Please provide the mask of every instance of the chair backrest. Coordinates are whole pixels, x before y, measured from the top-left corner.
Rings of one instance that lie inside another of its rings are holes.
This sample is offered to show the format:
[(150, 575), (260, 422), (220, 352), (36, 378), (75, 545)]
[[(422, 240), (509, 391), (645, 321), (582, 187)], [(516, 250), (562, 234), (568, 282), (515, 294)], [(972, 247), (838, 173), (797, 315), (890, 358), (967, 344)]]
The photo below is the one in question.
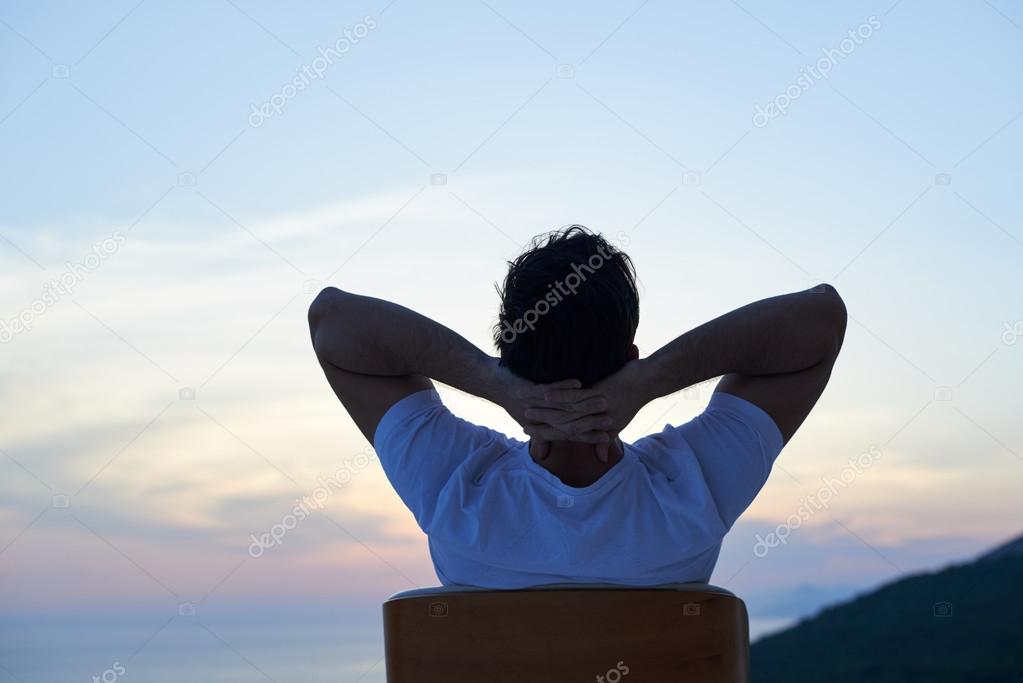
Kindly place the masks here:
[(492, 590), (468, 587), (448, 587), (416, 590), (395, 594), (383, 604), (387, 683), (475, 683), (596, 681), (602, 683), (663, 683), (689, 681), (704, 683), (745, 683), (749, 678), (748, 616), (743, 601), (726, 590), (704, 584), (675, 584), (643, 588), (609, 585), (558, 585), (519, 590)]

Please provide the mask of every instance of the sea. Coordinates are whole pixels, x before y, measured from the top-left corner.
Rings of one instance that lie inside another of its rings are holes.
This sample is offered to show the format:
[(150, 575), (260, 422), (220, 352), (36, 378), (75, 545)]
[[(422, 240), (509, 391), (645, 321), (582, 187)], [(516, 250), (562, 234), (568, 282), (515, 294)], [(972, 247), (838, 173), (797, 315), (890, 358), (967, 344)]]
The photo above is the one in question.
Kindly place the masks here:
[[(211, 619), (187, 614), (161, 618), (129, 619), (104, 615), (93, 618), (79, 614), (71, 617), (0, 619), (0, 683), (70, 683), (74, 681), (112, 683), (238, 683), (254, 681), (318, 683), (383, 683), (385, 679), (384, 654), (380, 619), (367, 614), (364, 623), (354, 623), (349, 619), (288, 620), (256, 618)], [(751, 619), (751, 640), (792, 624), (792, 619)]]

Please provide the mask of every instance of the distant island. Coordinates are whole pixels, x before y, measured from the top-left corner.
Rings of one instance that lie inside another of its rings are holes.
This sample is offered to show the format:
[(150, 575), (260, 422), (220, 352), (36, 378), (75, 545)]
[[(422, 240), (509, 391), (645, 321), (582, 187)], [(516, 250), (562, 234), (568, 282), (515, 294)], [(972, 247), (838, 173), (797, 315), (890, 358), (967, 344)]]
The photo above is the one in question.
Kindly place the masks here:
[(790, 628), (757, 641), (751, 648), (753, 683), (909, 683), (1023, 683), (1023, 535), (970, 562), (897, 580), (869, 593), (828, 608)]

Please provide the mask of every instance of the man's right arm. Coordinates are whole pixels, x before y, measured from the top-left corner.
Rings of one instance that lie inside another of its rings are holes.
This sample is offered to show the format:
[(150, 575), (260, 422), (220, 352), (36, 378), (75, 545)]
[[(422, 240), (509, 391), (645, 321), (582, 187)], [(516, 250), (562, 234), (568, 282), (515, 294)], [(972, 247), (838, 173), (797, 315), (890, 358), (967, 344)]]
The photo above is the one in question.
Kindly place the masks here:
[[(736, 309), (681, 335), (646, 359), (630, 361), (618, 372), (592, 387), (607, 399), (607, 415), (610, 419), (609, 435), (614, 438), (629, 424), (641, 408), (651, 401), (715, 377), (722, 377), (715, 391), (739, 397), (762, 409), (774, 422), (786, 443), (801, 425), (823, 392), (843, 342), (847, 318), (844, 302), (833, 287), (825, 284), (803, 291), (764, 299)], [(550, 440), (574, 438), (569, 434), (557, 432), (558, 412), (532, 408), (526, 416), (549, 424), (535, 428), (538, 435)], [(608, 444), (598, 444), (597, 455), (602, 461), (607, 458)]]
[(823, 392), (843, 342), (847, 318), (844, 302), (832, 285), (820, 285), (809, 290), (769, 298), (746, 305), (708, 322), (680, 336), (646, 359), (637, 362), (635, 388), (646, 402), (712, 378), (723, 376), (715, 391), (738, 396), (761, 408), (774, 420), (786, 443), (803, 422)]

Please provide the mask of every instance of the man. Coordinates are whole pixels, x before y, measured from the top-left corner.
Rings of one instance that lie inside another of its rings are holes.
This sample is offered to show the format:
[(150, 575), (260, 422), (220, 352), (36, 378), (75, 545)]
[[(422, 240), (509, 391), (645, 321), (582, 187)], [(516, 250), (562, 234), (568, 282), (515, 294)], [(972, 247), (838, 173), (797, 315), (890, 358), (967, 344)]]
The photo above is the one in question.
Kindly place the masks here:
[[(535, 239), (530, 249), (509, 264), (495, 337), (500, 356), (493, 359), (448, 328), (396, 304), (327, 287), (308, 311), (313, 347), (331, 386), (363, 434), (374, 445), (385, 474), (428, 538), (431, 555), (441, 583), (513, 588), (552, 583), (612, 583), (643, 585), (709, 580), (725, 534), (761, 489), (776, 457), (807, 416), (826, 386), (843, 340), (847, 314), (839, 294), (829, 284), (752, 303), (686, 332), (643, 360), (633, 342), (640, 313), (633, 264), (627, 255), (579, 225)], [(617, 437), (643, 406), (655, 399), (722, 375), (704, 413), (684, 425), (670, 426), (628, 445)], [(501, 405), (531, 438), (527, 443), (454, 417), (442, 403), (432, 379)]]

